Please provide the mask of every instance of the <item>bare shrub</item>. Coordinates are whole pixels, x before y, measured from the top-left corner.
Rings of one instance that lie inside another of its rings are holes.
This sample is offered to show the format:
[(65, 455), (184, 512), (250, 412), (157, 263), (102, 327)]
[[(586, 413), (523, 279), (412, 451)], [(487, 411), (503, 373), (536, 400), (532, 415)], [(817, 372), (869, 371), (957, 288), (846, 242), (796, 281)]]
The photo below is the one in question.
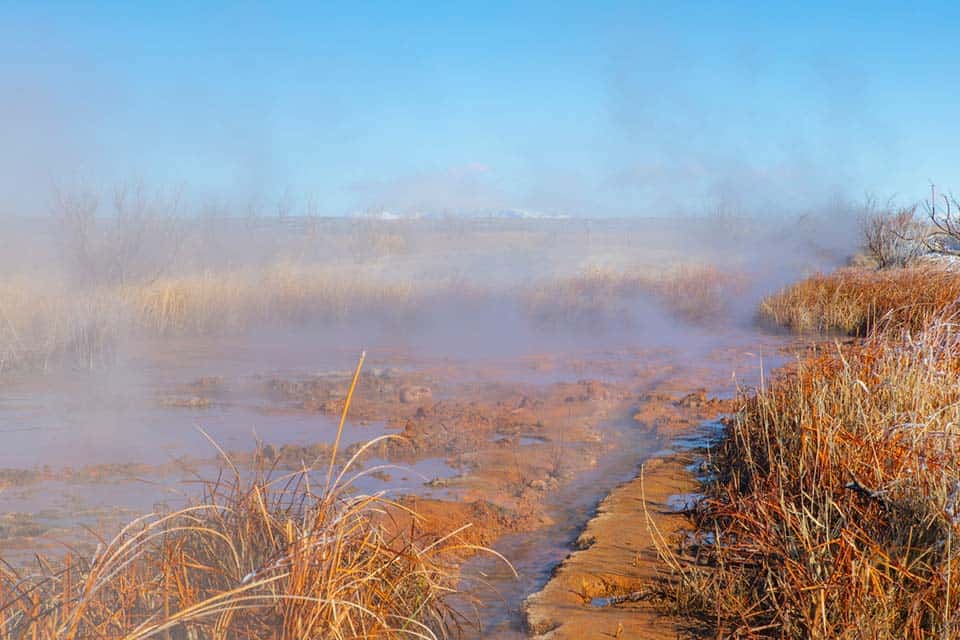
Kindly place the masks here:
[(161, 194), (149, 194), (141, 184), (128, 184), (114, 190), (110, 215), (103, 215), (100, 197), (90, 191), (57, 192), (53, 214), (60, 241), (65, 270), (73, 282), (84, 286), (123, 285), (153, 281), (168, 271), (177, 258), (184, 234), (184, 227), (177, 215), (179, 200), (177, 196), (165, 197)]
[(875, 263), (878, 268), (903, 267), (908, 265), (926, 252), (926, 232), (924, 226), (916, 220), (916, 206), (901, 208), (895, 211), (890, 208), (879, 209), (872, 203), (868, 203), (860, 222), (862, 241), (862, 248)]
[(938, 209), (935, 198), (931, 198), (925, 205), (927, 216), (932, 226), (929, 232), (925, 237), (925, 245), (928, 250), (939, 255), (960, 256), (960, 219), (958, 219), (960, 204), (955, 196), (951, 194), (941, 194), (942, 206)]

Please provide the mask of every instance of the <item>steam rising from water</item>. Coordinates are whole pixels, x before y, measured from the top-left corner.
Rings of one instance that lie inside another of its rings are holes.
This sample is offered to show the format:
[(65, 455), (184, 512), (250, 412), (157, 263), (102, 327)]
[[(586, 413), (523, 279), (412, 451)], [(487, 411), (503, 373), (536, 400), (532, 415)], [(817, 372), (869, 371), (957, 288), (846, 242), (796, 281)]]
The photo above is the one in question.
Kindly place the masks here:
[(5, 221), (5, 325), (0, 346), (7, 369), (15, 368), (18, 356), (40, 358), (45, 369), (71, 350), (105, 350), (87, 363), (94, 369), (131, 341), (192, 335), (236, 335), (245, 331), (273, 330), (334, 344), (372, 344), (381, 335), (394, 346), (406, 345), (438, 354), (514, 354), (559, 348), (599, 348), (618, 344), (707, 345), (716, 330), (750, 326), (759, 297), (810, 271), (829, 269), (845, 261), (853, 245), (855, 221), (851, 207), (797, 217), (755, 219), (726, 215), (624, 220), (518, 220), (478, 219), (374, 220), (170, 215), (168, 202), (137, 191), (114, 194), (112, 216), (103, 215), (102, 198), (65, 200), (57, 219)]

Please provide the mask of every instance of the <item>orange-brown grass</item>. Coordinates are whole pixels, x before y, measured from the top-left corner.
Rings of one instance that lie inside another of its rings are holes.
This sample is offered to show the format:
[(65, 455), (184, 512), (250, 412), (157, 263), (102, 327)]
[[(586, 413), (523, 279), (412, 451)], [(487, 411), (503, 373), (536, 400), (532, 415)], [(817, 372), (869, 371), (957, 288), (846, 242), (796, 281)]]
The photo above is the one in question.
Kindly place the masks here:
[(920, 332), (890, 330), (856, 346), (832, 347), (826, 353), (809, 359), (744, 401), (742, 409), (728, 424), (719, 447), (710, 458), (716, 476), (705, 485), (705, 498), (688, 513), (692, 527), (677, 547), (661, 539), (660, 551), (674, 575), (662, 587), (674, 611), (693, 618), (723, 637), (833, 638), (956, 638), (960, 632), (960, 566), (956, 563), (960, 517), (960, 328), (952, 316), (934, 320)]
[[(458, 631), (463, 620), (447, 602), (457, 583), (453, 555), (473, 545), (457, 543), (456, 532), (446, 536), (417, 534), (417, 513), (380, 495), (367, 496), (349, 492), (352, 460), (335, 474), (336, 443), (326, 472), (313, 475), (307, 470), (280, 476), (267, 469), (261, 455), (252, 472), (243, 474), (228, 458), (229, 472), (207, 485), (201, 502), (168, 514), (151, 514), (133, 521), (109, 542), (104, 541), (90, 558), (71, 555), (55, 565), (39, 558), (35, 569), (24, 573), (0, 564), (0, 639), (161, 638), (261, 639), (446, 637)], [(359, 373), (359, 365), (341, 419), (341, 429)]]
[(167, 515), (154, 514), (134, 521), (90, 558), (68, 557), (56, 567), (43, 561), (28, 575), (6, 567), (0, 573), (0, 638), (248, 638), (433, 637), (446, 635), (458, 622), (445, 600), (455, 584), (453, 570), (440, 556), (446, 546), (431, 538), (418, 538), (384, 520), (384, 510), (399, 508), (380, 496), (350, 496), (337, 489), (312, 488), (305, 473), (274, 477), (258, 474), (248, 481), (241, 478), (210, 484), (203, 502)]
[(760, 308), (760, 318), (799, 332), (840, 332), (851, 335), (864, 336), (883, 319), (887, 323), (916, 330), (925, 326), (929, 320), (947, 309), (953, 308), (960, 297), (960, 272), (943, 267), (927, 265), (883, 270), (860, 268), (842, 269), (827, 275), (819, 274), (792, 285), (762, 301)]
[(644, 268), (618, 270), (595, 267), (589, 268), (574, 276), (560, 279), (534, 288), (524, 295), (525, 306), (534, 317), (543, 322), (575, 322), (627, 319), (639, 299), (649, 297), (675, 315), (692, 322), (704, 322), (724, 312), (732, 294), (742, 290), (745, 282), (743, 275), (723, 271), (711, 265), (687, 265), (664, 270)]

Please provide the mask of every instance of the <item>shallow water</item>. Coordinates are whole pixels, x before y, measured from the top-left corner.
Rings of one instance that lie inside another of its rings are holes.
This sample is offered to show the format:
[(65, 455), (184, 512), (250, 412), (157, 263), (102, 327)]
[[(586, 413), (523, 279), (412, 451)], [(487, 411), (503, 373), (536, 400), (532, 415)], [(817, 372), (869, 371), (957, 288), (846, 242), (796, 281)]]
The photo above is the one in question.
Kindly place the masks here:
[[(265, 383), (273, 376), (289, 379), (332, 372), (349, 373), (356, 364), (357, 350), (336, 344), (302, 341), (267, 333), (240, 339), (167, 341), (162, 347), (143, 345), (108, 372), (64, 372), (4, 379), (0, 385), (0, 469), (28, 470), (41, 476), (36, 481), (0, 490), (0, 513), (28, 513), (40, 526), (57, 531), (115, 525), (161, 504), (174, 507), (199, 494), (198, 479), (216, 476), (216, 450), (200, 429), (225, 450), (250, 451), (258, 438), (277, 447), (331, 442), (336, 432), (336, 418), (298, 409), (268, 394)], [(520, 608), (525, 598), (542, 587), (567, 554), (601, 499), (614, 487), (634, 477), (641, 462), (669, 447), (702, 444), (704, 435), (693, 433), (685, 444), (664, 441), (643, 426), (625, 417), (594, 426), (610, 446), (597, 465), (546, 496), (549, 517), (556, 523), (529, 533), (509, 534), (499, 539), (493, 547), (510, 559), (520, 575), (518, 580), (501, 561), (480, 555), (467, 562), (462, 574), (473, 577), (483, 630), (479, 637), (524, 637)], [(693, 349), (625, 345), (536, 357), (525, 351), (511, 357), (465, 360), (426, 356), (399, 348), (371, 350), (366, 371), (379, 367), (428, 368), (459, 379), (542, 385), (591, 377), (608, 381), (632, 380), (648, 366), (663, 368), (662, 379), (687, 378), (697, 387), (697, 380), (736, 371), (725, 387), (711, 390), (712, 395), (733, 393), (737, 384), (755, 383), (761, 358), (754, 351), (758, 337), (753, 331), (733, 331), (716, 342), (723, 348), (712, 356), (700, 344)], [(355, 484), (359, 491), (455, 498), (457, 493), (442, 482), (459, 474), (441, 458), (427, 458), (406, 466), (369, 473), (384, 461), (367, 460)], [(162, 404), (167, 397), (189, 399), (192, 392), (182, 387), (203, 377), (217, 377), (208, 406), (173, 407)], [(386, 424), (349, 422), (342, 441), (343, 447), (388, 433)], [(106, 465), (104, 480), (62, 476), (65, 469), (79, 470), (88, 465)], [(515, 438), (517, 447), (542, 445), (543, 439), (520, 432)], [(661, 378), (652, 378), (645, 383), (653, 389)], [(10, 555), (0, 539), (0, 554)], [(767, 358), (767, 367), (778, 363)]]
[[(502, 561), (487, 555), (477, 556), (462, 568), (468, 584), (475, 582), (481, 596), (481, 603), (473, 610), (481, 628), (466, 637), (509, 640), (527, 637), (522, 609), (525, 599), (540, 590), (549, 580), (554, 570), (574, 549), (576, 541), (604, 497), (616, 487), (635, 478), (644, 462), (652, 458), (708, 447), (719, 434), (723, 426), (715, 420), (705, 422), (686, 433), (665, 438), (642, 427), (632, 420), (603, 423), (599, 428), (614, 444), (593, 470), (581, 475), (548, 498), (548, 512), (554, 524), (531, 532), (504, 536), (493, 545), (494, 549), (510, 560), (519, 576), (515, 575)], [(721, 398), (734, 396), (739, 385), (759, 385), (762, 371), (781, 366), (786, 359), (782, 356), (775, 355), (766, 359), (761, 370), (759, 355), (755, 367), (737, 367), (728, 387), (710, 390), (710, 395)], [(680, 510), (696, 499), (695, 493), (672, 496), (670, 507)], [(611, 606), (610, 602), (595, 602), (592, 606)]]
[(613, 445), (610, 453), (600, 459), (593, 469), (577, 477), (559, 491), (548, 495), (548, 514), (555, 524), (527, 533), (509, 534), (499, 539), (492, 547), (511, 561), (520, 577), (515, 577), (508, 567), (500, 560), (484, 555), (472, 559), (462, 568), (466, 576), (482, 576), (484, 584), (478, 585), (483, 601), (477, 613), (482, 626), (476, 638), (525, 638), (521, 607), (526, 598), (542, 588), (549, 579), (554, 568), (570, 553), (578, 536), (604, 496), (617, 486), (635, 477), (644, 459), (642, 452), (657, 450), (658, 437), (632, 421), (617, 421), (600, 426)]

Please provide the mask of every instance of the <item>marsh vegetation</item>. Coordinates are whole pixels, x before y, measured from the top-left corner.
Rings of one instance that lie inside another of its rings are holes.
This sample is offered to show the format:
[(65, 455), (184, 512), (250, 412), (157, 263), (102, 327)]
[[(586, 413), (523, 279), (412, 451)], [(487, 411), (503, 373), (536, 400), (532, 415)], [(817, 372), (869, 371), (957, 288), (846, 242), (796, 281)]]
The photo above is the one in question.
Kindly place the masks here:
[[(11, 248), (23, 241), (0, 290), (0, 375), (5, 384), (56, 394), (63, 384), (63, 412), (71, 415), (68, 443), (88, 441), (99, 463), (68, 470), (39, 450), (30, 450), (32, 462), (9, 469), (19, 505), (30, 502), (50, 485), (94, 476), (122, 486), (157, 471), (158, 462), (131, 459), (126, 443), (140, 437), (140, 449), (156, 449), (154, 429), (233, 416), (274, 425), (273, 416), (297, 415), (297, 437), (273, 430), (260, 450), (231, 432), (230, 464), (196, 458), (194, 436), (169, 451), (201, 472), (184, 499), (124, 525), (113, 520), (71, 540), (70, 552), (29, 554), (29, 544), (44, 537), (44, 527), (5, 537), (18, 553), (3, 570), (0, 624), (2, 637), (442, 637), (472, 626), (460, 563), (506, 533), (533, 535), (568, 493), (579, 496), (566, 532), (587, 516), (598, 489), (575, 484), (589, 471), (605, 492), (604, 459), (626, 474), (641, 451), (617, 446), (654, 442), (655, 419), (640, 436), (603, 422), (634, 414), (635, 398), (694, 375), (686, 369), (730, 366), (731, 349), (753, 339), (752, 301), (806, 269), (830, 267), (840, 261), (842, 237), (815, 233), (810, 217), (783, 226), (695, 217), (675, 220), (372, 220), (180, 216), (172, 204), (126, 190), (103, 212), (96, 199), (64, 201), (55, 221), (7, 221)], [(351, 426), (392, 434), (369, 449), (355, 430), (339, 452), (321, 421), (348, 408), (347, 378), (323, 369), (323, 359), (355, 351), (373, 343), (405, 366), (364, 374)], [(445, 474), (413, 485), (410, 496), (363, 490), (343, 479), (319, 484), (311, 461), (322, 457), (340, 468), (355, 453), (366, 480), (392, 477), (377, 462), (431, 463)], [(88, 425), (86, 416), (113, 415), (113, 402), (125, 408), (147, 402), (152, 426)], [(229, 347), (250, 341), (269, 345), (235, 361)], [(29, 416), (28, 443), (52, 426)], [(526, 563), (538, 577), (549, 573), (535, 552)], [(775, 245), (780, 259), (776, 269), (766, 267), (766, 247)], [(145, 392), (134, 385), (153, 376), (164, 383)], [(519, 601), (542, 583), (524, 582)], [(436, 384), (438, 369), (458, 383)], [(513, 610), (503, 624), (516, 625), (520, 615)], [(425, 514), (447, 516), (423, 526)]]
[[(957, 466), (960, 353), (957, 300), (960, 296), (960, 274), (939, 249), (932, 256), (843, 269), (806, 278), (761, 301), (760, 317), (801, 333), (827, 334), (812, 351), (756, 389), (744, 390), (738, 410), (728, 419), (722, 436), (706, 457), (705, 497), (687, 510), (688, 527), (680, 533), (679, 548), (660, 538), (660, 554), (672, 577), (659, 584), (667, 607), (691, 620), (691, 628), (710, 628), (725, 636), (796, 638), (952, 638), (958, 635), (957, 537), (960, 470)], [(899, 234), (908, 224), (902, 211), (890, 217)], [(868, 251), (877, 228), (871, 225), (864, 234)]]

